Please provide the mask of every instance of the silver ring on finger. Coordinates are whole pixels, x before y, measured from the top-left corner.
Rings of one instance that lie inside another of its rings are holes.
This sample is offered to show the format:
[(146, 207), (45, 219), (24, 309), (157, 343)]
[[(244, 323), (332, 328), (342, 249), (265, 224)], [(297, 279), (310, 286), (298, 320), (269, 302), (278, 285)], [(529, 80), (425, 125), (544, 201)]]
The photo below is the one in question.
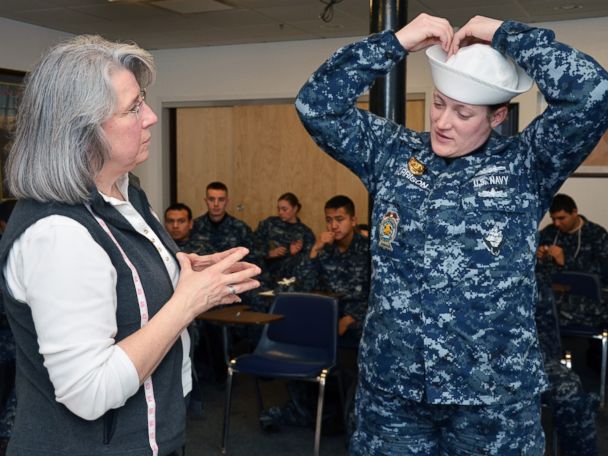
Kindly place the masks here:
[(230, 294), (237, 294), (237, 292), (236, 287), (232, 285), (228, 285), (227, 287)]

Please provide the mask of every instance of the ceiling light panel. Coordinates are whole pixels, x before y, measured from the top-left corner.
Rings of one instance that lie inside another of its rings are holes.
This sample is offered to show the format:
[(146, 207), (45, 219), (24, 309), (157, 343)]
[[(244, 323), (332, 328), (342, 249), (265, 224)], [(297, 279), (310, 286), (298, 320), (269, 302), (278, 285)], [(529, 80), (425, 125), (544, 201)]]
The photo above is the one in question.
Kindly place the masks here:
[(214, 0), (161, 0), (157, 1), (152, 1), (148, 4), (182, 14), (191, 14), (234, 9), (232, 7)]

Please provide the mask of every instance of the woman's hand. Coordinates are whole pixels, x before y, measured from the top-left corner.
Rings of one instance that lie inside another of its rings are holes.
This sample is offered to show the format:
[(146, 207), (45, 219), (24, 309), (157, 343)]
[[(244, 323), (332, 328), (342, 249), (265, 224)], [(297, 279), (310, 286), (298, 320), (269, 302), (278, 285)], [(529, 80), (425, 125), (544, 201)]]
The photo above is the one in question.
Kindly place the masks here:
[(261, 272), (260, 268), (252, 264), (240, 261), (248, 254), (248, 250), (242, 247), (238, 247), (221, 253), (205, 256), (195, 256), (178, 253), (177, 257), (181, 267), (180, 278), (173, 297), (179, 300), (187, 316), (191, 319), (217, 305), (240, 302), (239, 294), (258, 287), (260, 282), (252, 278)]
[(303, 246), (303, 240), (299, 239), (301, 240), (292, 241), (290, 245), (290, 254), (293, 256), (297, 254), (302, 250)]
[(439, 43), (444, 51), (448, 52), (454, 34), (453, 29), (449, 22), (445, 19), (432, 16), (422, 13), (395, 34), (403, 48), (410, 52), (414, 52)]
[(228, 256), (238, 251), (239, 247), (235, 247), (225, 251), (212, 254), (208, 255), (200, 255), (193, 253), (185, 254), (190, 260), (192, 269), (196, 271), (201, 271), (210, 266), (217, 263)]
[(448, 53), (448, 58), (455, 53), (462, 47), (475, 43), (490, 44), (496, 31), (501, 25), (503, 21), (481, 16), (476, 16), (471, 19), (461, 28), (454, 34)]
[(259, 282), (252, 278), (261, 272), (257, 266), (239, 261), (248, 254), (248, 249), (240, 247), (223, 252), (206, 256), (190, 255), (178, 253), (177, 258), (181, 268), (179, 281), (172, 297), (142, 328), (117, 343), (133, 363), (137, 371), (140, 384), (152, 373), (189, 324), (200, 314), (219, 304), (228, 304), (240, 301), (238, 294), (260, 286)]

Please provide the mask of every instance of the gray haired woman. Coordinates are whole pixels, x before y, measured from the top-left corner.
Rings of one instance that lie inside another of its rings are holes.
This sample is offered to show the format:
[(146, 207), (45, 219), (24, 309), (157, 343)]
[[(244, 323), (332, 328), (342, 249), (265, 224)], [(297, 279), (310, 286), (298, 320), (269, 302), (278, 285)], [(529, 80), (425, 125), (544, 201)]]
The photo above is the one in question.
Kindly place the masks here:
[(30, 74), (17, 121), (17, 128), (6, 171), (10, 190), (19, 200), (0, 244), (1, 285), (8, 316), (16, 341), (18, 410), (8, 454), (23, 455), (175, 455), (184, 444), (185, 418), (184, 398), (191, 388), (188, 334), (185, 329), (196, 316), (214, 306), (239, 301), (237, 294), (260, 285), (252, 277), (260, 272), (257, 267), (240, 261), (248, 251), (241, 247), (207, 257), (177, 253), (177, 248), (153, 213), (143, 191), (129, 179), (129, 172), (147, 158), (152, 127), (158, 119), (145, 100), (145, 90), (154, 80), (155, 72), (151, 55), (135, 45), (113, 43), (94, 36), (80, 36), (52, 48)]

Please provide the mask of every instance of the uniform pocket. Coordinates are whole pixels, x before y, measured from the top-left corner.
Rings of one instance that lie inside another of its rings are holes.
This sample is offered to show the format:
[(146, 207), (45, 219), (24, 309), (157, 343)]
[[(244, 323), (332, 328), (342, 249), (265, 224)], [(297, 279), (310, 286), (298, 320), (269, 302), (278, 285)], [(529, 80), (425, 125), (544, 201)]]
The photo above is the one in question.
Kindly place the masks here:
[(492, 268), (505, 270), (523, 268), (523, 262), (531, 250), (526, 237), (528, 232), (529, 220), (529, 215), (524, 207), (525, 201), (517, 194), (516, 189), (475, 187), (474, 179), (465, 186), (461, 199), (461, 207), (463, 211), (465, 223), (464, 243), (464, 252), (468, 260), (468, 267), (478, 269)]

